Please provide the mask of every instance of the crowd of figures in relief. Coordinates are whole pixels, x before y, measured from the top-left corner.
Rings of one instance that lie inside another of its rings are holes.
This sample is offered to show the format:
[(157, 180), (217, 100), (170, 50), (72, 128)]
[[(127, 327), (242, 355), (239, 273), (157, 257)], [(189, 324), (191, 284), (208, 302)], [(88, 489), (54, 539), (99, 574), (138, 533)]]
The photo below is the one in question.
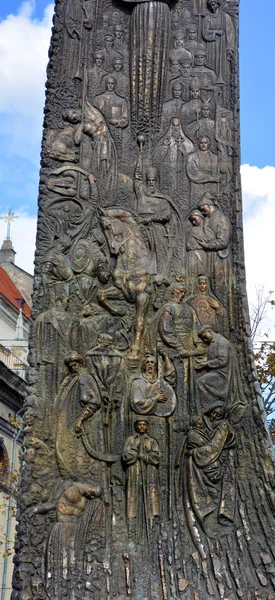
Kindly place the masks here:
[(245, 354), (248, 314), (245, 322), (245, 291), (240, 292), (244, 279), (240, 237), (238, 103), (238, 2), (234, 0), (122, 1), (107, 0), (57, 0), (49, 67), (43, 144), (32, 334), (24, 431), (25, 435), (15, 562), (13, 600), (238, 600), (275, 600), (274, 544), (268, 530), (273, 502), (267, 435), (256, 395), (253, 370)]

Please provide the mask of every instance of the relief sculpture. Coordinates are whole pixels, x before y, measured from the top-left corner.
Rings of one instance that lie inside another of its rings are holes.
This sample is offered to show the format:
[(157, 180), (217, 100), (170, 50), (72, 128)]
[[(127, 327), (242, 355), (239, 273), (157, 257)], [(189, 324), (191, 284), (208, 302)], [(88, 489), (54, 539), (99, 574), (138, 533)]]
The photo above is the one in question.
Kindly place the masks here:
[(274, 474), (269, 439), (251, 353), (245, 283), (239, 169), (238, 0), (56, 0), (48, 77), (41, 168), (35, 282), (24, 423), (12, 600), (275, 600), (274, 553)]

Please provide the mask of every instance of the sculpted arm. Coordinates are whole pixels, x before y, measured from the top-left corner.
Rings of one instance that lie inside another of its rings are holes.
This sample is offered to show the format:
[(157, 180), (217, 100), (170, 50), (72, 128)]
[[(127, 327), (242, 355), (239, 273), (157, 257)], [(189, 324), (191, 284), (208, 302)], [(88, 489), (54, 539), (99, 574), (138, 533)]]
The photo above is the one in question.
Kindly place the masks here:
[(159, 398), (159, 393), (154, 393), (150, 396), (150, 387), (149, 389), (149, 393), (142, 389), (140, 380), (138, 378), (132, 382), (131, 390), (130, 395), (131, 406), (134, 412), (145, 415), (153, 412), (155, 408)]

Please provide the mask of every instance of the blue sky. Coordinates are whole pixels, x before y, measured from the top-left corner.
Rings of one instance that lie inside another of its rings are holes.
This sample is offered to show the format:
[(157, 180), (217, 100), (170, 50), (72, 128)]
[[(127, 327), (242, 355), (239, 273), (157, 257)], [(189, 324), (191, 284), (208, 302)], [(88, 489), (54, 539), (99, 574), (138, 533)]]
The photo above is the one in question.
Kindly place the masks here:
[[(45, 73), (50, 35), (53, 4), (48, 0), (0, 0), (0, 78), (1, 82), (0, 101), (0, 215), (10, 206), (22, 216), (13, 226), (14, 243), (18, 252), (17, 261), (24, 269), (32, 270), (33, 253), (36, 223), (40, 144), (41, 144)], [(275, 136), (274, 102), (275, 88), (275, 47), (274, 43), (275, 29), (275, 0), (240, 0), (241, 125), (242, 174), (245, 224), (245, 241), (248, 287), (252, 298), (255, 285), (263, 285), (266, 289), (275, 290), (275, 277), (271, 262), (273, 254), (273, 224), (275, 220), (275, 154), (273, 141)], [(0, 244), (4, 234), (4, 223), (0, 220)]]

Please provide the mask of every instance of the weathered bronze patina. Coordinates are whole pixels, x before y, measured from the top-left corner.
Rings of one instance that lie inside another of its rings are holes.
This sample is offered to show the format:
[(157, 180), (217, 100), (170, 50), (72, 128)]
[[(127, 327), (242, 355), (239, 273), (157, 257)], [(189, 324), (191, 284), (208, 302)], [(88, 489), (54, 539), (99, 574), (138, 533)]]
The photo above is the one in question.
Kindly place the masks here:
[(275, 600), (274, 475), (269, 437), (253, 364), (245, 284), (239, 168), (238, 45), (238, 0), (139, 0), (56, 0), (48, 75), (40, 191), (35, 284), (24, 446), (20, 486), (13, 600)]

